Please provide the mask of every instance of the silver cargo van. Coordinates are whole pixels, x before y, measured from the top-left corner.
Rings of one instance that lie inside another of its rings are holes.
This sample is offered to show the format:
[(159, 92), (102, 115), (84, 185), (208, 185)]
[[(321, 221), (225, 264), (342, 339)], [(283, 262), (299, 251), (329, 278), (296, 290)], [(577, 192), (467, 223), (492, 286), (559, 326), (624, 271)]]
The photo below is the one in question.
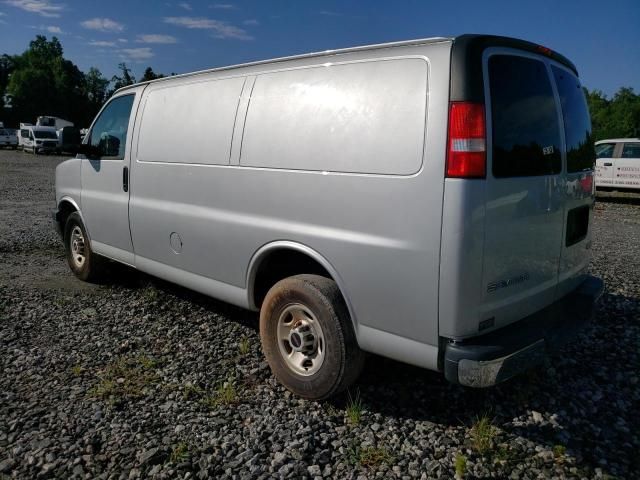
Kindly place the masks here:
[(322, 399), (346, 388), (358, 377), (366, 351), (441, 372), (451, 382), (481, 388), (505, 380), (543, 359), (546, 350), (571, 337), (588, 318), (604, 284), (587, 273), (594, 199), (594, 156), (589, 115), (576, 69), (568, 59), (544, 47), (516, 39), (468, 34), (456, 38), (434, 38), (324, 52), (181, 75), (123, 88), (104, 106), (91, 127), (78, 156), (57, 166), (55, 223), (62, 234), (71, 270), (82, 280), (99, 280), (106, 258), (260, 313), (260, 331), (264, 353), (276, 377), (289, 389), (305, 398)]

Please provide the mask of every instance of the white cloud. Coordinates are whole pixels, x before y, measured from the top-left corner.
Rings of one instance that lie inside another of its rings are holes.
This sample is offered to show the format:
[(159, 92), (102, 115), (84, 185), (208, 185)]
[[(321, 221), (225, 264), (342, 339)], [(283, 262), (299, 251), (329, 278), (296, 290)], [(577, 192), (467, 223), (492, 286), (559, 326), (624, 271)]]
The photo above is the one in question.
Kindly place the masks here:
[(120, 52), (123, 59), (131, 61), (139, 61), (146, 60), (152, 58), (154, 54), (151, 48), (147, 47), (140, 47), (142, 48), (121, 49)]
[(61, 17), (60, 13), (65, 7), (61, 4), (52, 3), (50, 0), (5, 0), (5, 3), (9, 5), (26, 11), (32, 13), (36, 13), (45, 17)]
[(118, 38), (117, 41), (121, 43), (128, 43), (128, 40), (124, 38)]
[(180, 7), (188, 11), (192, 11), (192, 8), (190, 4), (186, 2), (182, 2), (177, 4)]
[(256, 19), (248, 19), (246, 20), (242, 21), (243, 25), (250, 26), (256, 26), (260, 24), (260, 22)]
[(89, 45), (101, 47), (113, 47), (117, 44), (115, 42), (109, 41), (91, 41), (90, 40)]
[(323, 11), (317, 12), (321, 15), (328, 16), (332, 16), (336, 17), (343, 16), (343, 14), (337, 12), (325, 10), (321, 10)]
[(143, 34), (137, 36), (136, 43), (159, 44), (173, 44), (177, 43), (177, 39), (174, 37), (169, 35), (155, 34)]
[(93, 18), (81, 22), (81, 26), (87, 29), (95, 30), (105, 32), (120, 32), (124, 30), (124, 25), (117, 22), (108, 18)]
[(235, 5), (231, 4), (222, 4), (216, 3), (212, 5), (211, 4), (210, 8), (219, 9), (234, 9), (235, 7)]
[(165, 24), (166, 23), (191, 29), (201, 29), (213, 31), (215, 37), (225, 39), (229, 38), (241, 40), (252, 40), (253, 38), (243, 29), (223, 21), (222, 21), (200, 17), (164, 17)]
[(47, 26), (45, 29), (50, 33), (58, 34), (62, 34), (64, 33), (59, 26)]

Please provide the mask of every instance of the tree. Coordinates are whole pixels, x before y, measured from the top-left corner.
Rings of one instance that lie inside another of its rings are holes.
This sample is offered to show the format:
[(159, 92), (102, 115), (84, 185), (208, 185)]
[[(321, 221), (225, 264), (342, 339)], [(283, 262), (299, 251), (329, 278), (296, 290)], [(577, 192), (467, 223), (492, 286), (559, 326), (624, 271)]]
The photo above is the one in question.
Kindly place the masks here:
[(88, 110), (85, 115), (86, 120), (85, 124), (89, 122), (97, 113), (107, 98), (108, 88), (110, 81), (102, 76), (100, 70), (92, 66), (84, 76), (84, 83), (83, 94), (85, 98)]
[(634, 93), (633, 88), (623, 87), (609, 100), (600, 90), (587, 91), (586, 95), (591, 117), (593, 127), (594, 139), (598, 140), (610, 138), (617, 138), (636, 137), (640, 135), (640, 95)]
[(159, 78), (163, 78), (165, 76), (162, 74), (156, 74), (151, 67), (147, 67), (144, 72), (143, 77), (139, 80), (142, 82), (154, 80)]
[(64, 118), (75, 119), (81, 118), (86, 109), (83, 92), (84, 75), (72, 61), (64, 59), (62, 46), (55, 36), (48, 42), (45, 36), (38, 35), (35, 40), (31, 41), (28, 49), (21, 55), (17, 55), (12, 58), (13, 68), (5, 90), (11, 96), (12, 106), (12, 119), (14, 124), (20, 121), (35, 121), (36, 117), (43, 114), (59, 116)]
[(119, 70), (123, 73), (121, 76), (114, 75), (111, 81), (114, 83), (113, 88), (110, 93), (110, 96), (116, 91), (121, 88), (136, 83), (135, 77), (133, 75), (130, 69), (125, 65), (127, 64), (123, 62), (118, 65)]

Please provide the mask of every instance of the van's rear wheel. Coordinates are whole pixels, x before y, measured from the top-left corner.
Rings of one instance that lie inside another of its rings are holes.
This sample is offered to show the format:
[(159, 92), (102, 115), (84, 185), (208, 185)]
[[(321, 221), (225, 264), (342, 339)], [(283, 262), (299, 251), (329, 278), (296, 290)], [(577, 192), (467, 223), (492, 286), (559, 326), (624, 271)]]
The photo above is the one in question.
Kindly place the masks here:
[(90, 242), (80, 216), (77, 212), (73, 212), (68, 217), (65, 225), (64, 236), (64, 243), (67, 260), (70, 267), (75, 276), (84, 281), (91, 282), (98, 282), (104, 278), (105, 274), (105, 267), (107, 260), (94, 253), (91, 248)]
[(264, 353), (274, 375), (287, 388), (297, 395), (308, 399), (319, 400), (327, 398), (348, 388), (360, 374), (364, 361), (364, 354), (358, 347), (345, 303), (337, 286), (331, 279), (315, 275), (297, 275), (278, 282), (267, 293), (260, 312), (260, 333)]

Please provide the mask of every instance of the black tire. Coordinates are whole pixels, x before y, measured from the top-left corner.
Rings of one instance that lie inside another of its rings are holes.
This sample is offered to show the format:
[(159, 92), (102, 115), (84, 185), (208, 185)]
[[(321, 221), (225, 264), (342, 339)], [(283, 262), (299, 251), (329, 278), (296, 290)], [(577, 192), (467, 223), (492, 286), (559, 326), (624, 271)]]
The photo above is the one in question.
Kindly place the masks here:
[[(66, 221), (64, 229), (64, 244), (67, 261), (71, 270), (77, 278), (87, 282), (98, 283), (105, 279), (105, 275), (107, 260), (92, 251), (89, 239), (79, 213), (74, 212), (69, 215)], [(80, 230), (82, 235), (83, 251), (84, 260), (81, 264), (73, 258), (73, 247), (74, 239), (73, 234), (76, 227)]]
[[(364, 365), (364, 353), (358, 347), (349, 314), (342, 296), (334, 281), (321, 276), (304, 274), (287, 278), (278, 282), (270, 289), (265, 298), (260, 311), (260, 333), (263, 350), (272, 372), (281, 384), (298, 396), (313, 400), (323, 400), (345, 390), (357, 379)], [(280, 350), (278, 335), (278, 325), (287, 308), (298, 304), (311, 312), (321, 327), (324, 347), (324, 358), (317, 371), (309, 375), (300, 375), (288, 364)]]

